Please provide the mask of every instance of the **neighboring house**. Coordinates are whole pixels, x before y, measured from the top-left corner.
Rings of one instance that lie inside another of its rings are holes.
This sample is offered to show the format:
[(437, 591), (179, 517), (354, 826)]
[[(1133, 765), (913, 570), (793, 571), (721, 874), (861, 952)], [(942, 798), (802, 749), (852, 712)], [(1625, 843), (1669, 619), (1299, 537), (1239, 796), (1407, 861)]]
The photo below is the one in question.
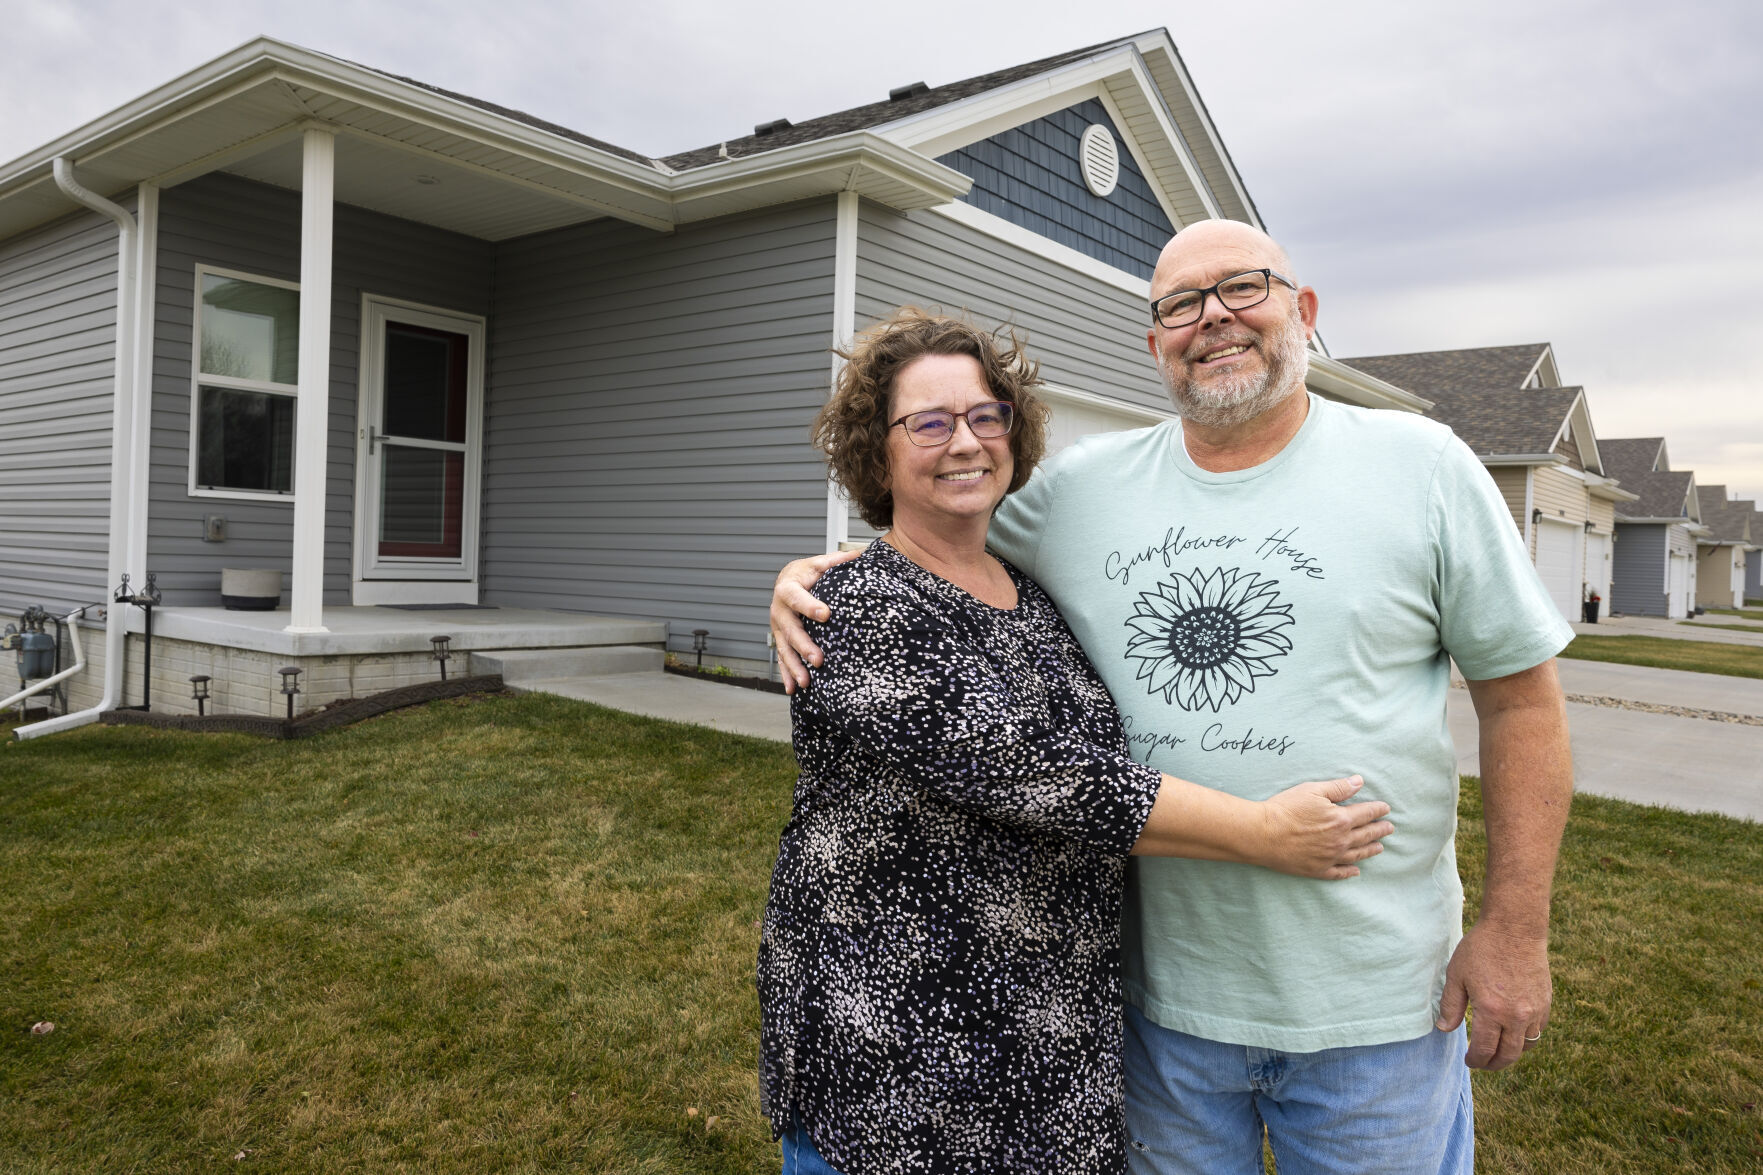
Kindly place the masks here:
[(1697, 539), (1697, 605), (1704, 608), (1738, 608), (1743, 606), (1746, 593), (1746, 556), (1763, 545), (1763, 533), (1752, 531), (1753, 506), (1749, 501), (1729, 501), (1725, 485), (1698, 486), (1698, 502), (1701, 519), (1710, 533)]
[[(109, 598), (123, 577), (157, 576), (154, 705), (181, 706), (191, 671), (263, 678), (280, 664), (308, 667), (306, 703), (430, 672), (428, 633), (448, 631), (461, 651), (619, 641), (692, 651), (698, 629), (711, 660), (766, 667), (768, 589), (781, 562), (863, 536), (806, 437), (836, 369), (829, 349), (902, 302), (936, 306), (1023, 328), (1052, 386), (1056, 444), (1085, 431), (1139, 426), (1171, 415), (1143, 338), (1153, 261), (1175, 228), (1205, 218), (1260, 220), (1169, 36), (1160, 29), (942, 87), (905, 86), (876, 103), (794, 125), (781, 118), (704, 149), (656, 159), (496, 105), (271, 40), (256, 40), (7, 165), (0, 180), (0, 616), (40, 603), (58, 611)], [(123, 694), (123, 625), (142, 627), (141, 610), (118, 606), (73, 691), (77, 703), (114, 706)], [(1311, 388), (1353, 403), (1418, 411), (1425, 401), (1316, 352)], [(286, 610), (268, 616), (220, 610), (224, 567), (280, 571)], [(275, 693), (240, 686), (221, 709), (279, 707)]]
[(1704, 534), (1693, 472), (1671, 470), (1666, 444), (1662, 437), (1606, 439), (1601, 446), (1608, 471), (1639, 498), (1619, 506), (1616, 516), (1617, 545), (1612, 590), (1613, 612), (1683, 619), (1692, 612), (1697, 594), (1696, 540)]
[(1746, 566), (1744, 595), (1747, 600), (1763, 600), (1763, 510), (1759, 510), (1754, 500), (1738, 499), (1736, 503), (1750, 509), (1749, 531), (1754, 547), (1746, 556)]
[(1506, 501), (1542, 579), (1565, 618), (1581, 621), (1585, 603), (1597, 595), (1600, 615), (1609, 613), (1616, 507), (1636, 496), (1607, 475), (1583, 388), (1561, 386), (1550, 344), (1536, 344), (1351, 358), (1343, 362), (1433, 401), (1425, 414), (1450, 426), (1485, 464)]

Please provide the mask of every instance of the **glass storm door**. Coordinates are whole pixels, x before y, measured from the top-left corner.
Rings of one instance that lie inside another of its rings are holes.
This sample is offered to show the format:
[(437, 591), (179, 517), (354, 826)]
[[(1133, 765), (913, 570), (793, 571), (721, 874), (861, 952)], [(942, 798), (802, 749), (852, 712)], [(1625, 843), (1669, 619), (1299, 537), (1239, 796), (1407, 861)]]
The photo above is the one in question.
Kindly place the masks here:
[(360, 565), (364, 578), (469, 580), (475, 577), (477, 451), (481, 411), (481, 322), (370, 300), (364, 322), (369, 348), (363, 380), (359, 511), (363, 528)]

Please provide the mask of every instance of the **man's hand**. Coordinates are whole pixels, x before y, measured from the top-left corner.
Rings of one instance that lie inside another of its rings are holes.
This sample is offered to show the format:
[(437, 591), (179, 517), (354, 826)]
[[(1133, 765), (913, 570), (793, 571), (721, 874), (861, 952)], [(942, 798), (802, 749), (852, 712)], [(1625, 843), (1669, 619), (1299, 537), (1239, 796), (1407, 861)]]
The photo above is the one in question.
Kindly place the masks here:
[(1466, 1062), (1472, 1068), (1496, 1070), (1509, 1066), (1540, 1040), (1550, 1016), (1551, 983), (1546, 936), (1504, 934), (1482, 922), (1471, 928), (1461, 940), (1448, 965), (1437, 1029), (1451, 1032), (1463, 1021), (1466, 1005), (1475, 1005)]
[(823, 652), (809, 637), (801, 621), (803, 615), (822, 622), (830, 618), (830, 609), (810, 594), (810, 590), (828, 568), (856, 557), (860, 551), (834, 553), (793, 561), (783, 568), (777, 579), (770, 609), (770, 626), (786, 693), (792, 694), (799, 688), (806, 689), (809, 684), (808, 665), (819, 667)]
[(1466, 1004), (1475, 1008), (1466, 1063), (1473, 1068), (1498, 1069), (1510, 1064), (1540, 1040), (1550, 1009), (1550, 978), (1547, 947), (1552, 876), (1572, 794), (1572, 763), (1564, 701), (1552, 659), (1528, 670), (1498, 679), (1467, 682), (1479, 722), (1483, 813), (1488, 847), (1486, 875), (1479, 920), (1463, 938), (1449, 964), (1437, 1027), (1449, 1031), (1462, 1022)]

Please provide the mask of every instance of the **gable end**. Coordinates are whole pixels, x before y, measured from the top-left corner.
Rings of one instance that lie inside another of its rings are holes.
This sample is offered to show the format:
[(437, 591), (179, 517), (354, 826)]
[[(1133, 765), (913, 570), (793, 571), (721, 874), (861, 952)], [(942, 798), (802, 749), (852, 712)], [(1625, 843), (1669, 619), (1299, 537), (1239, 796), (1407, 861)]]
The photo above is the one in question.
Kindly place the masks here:
[[(943, 155), (937, 161), (972, 178), (975, 183), (963, 202), (1148, 281), (1162, 248), (1176, 231), (1101, 100), (1091, 99)], [(1116, 140), (1119, 167), (1116, 185), (1107, 197), (1096, 196), (1085, 182), (1081, 164), (1083, 134), (1092, 124), (1101, 126)]]

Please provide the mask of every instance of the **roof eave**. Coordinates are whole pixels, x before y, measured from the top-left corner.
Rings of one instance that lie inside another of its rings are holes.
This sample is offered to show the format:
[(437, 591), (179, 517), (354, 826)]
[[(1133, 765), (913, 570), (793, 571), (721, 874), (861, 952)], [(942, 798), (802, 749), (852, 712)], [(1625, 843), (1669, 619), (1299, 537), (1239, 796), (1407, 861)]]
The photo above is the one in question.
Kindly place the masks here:
[(1529, 466), (1562, 465), (1567, 463), (1566, 459), (1560, 454), (1552, 452), (1535, 452), (1531, 453), (1503, 453), (1475, 454), (1484, 465), (1495, 466)]
[(1431, 407), (1433, 403), (1413, 393), (1363, 372), (1327, 355), (1312, 351), (1308, 355), (1309, 370), (1305, 382), (1321, 390), (1362, 406), (1420, 413)]

